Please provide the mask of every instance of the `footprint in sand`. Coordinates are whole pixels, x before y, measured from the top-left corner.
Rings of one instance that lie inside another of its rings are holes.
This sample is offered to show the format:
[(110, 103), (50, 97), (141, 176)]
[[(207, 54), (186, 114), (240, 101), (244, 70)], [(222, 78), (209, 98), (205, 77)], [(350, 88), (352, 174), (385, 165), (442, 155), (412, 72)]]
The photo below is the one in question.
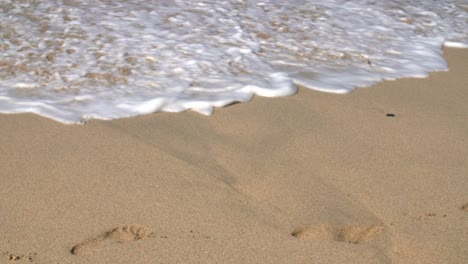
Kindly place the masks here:
[(468, 212), (468, 203), (464, 204), (461, 208), (461, 210), (466, 211), (464, 212)]
[(128, 225), (126, 226), (117, 227), (107, 232), (92, 239), (85, 241), (74, 246), (71, 250), (71, 254), (77, 255), (94, 252), (106, 244), (118, 242), (122, 243), (144, 239), (152, 235), (152, 231), (148, 228), (143, 226), (133, 225)]
[(383, 225), (371, 225), (361, 226), (357, 225), (349, 226), (343, 226), (323, 225), (321, 226), (303, 226), (295, 229), (291, 234), (293, 236), (300, 239), (309, 240), (313, 239), (320, 240), (335, 241), (342, 242), (346, 242), (350, 243), (357, 244), (365, 242), (374, 236), (380, 234), (383, 230)]

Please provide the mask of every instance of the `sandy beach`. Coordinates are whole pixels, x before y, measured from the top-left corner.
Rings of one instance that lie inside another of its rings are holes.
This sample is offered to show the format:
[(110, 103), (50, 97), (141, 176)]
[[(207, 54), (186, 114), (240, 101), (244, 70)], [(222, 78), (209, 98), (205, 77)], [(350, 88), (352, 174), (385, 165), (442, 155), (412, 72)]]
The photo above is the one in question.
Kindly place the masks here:
[(256, 98), (251, 102), (216, 109), (213, 116), (204, 116), (193, 112), (152, 114), (139, 117), (109, 121), (91, 121), (84, 125), (66, 125), (32, 114), (0, 115), (0, 263), (405, 263), (466, 263), (468, 250), (468, 49), (446, 49), (444, 53), (451, 71), (431, 74), (429, 78), (389, 81), (345, 95), (328, 94), (300, 88), (298, 95), (281, 98)]

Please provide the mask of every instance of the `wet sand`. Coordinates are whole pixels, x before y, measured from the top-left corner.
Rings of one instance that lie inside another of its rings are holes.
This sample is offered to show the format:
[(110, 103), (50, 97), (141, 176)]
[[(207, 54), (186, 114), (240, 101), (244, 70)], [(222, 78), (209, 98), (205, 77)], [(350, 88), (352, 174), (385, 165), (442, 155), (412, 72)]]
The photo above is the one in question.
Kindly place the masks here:
[(464, 263), (468, 254), (468, 77), (468, 49), (445, 49), (450, 71), (434, 73), (427, 79), (408, 79), (386, 82), (345, 95), (328, 94), (301, 88), (296, 96), (280, 98), (255, 98), (252, 102), (216, 109), (213, 116), (207, 117), (193, 112), (156, 114), (112, 121), (91, 121), (83, 126), (64, 125), (32, 114), (0, 115), (0, 263)]

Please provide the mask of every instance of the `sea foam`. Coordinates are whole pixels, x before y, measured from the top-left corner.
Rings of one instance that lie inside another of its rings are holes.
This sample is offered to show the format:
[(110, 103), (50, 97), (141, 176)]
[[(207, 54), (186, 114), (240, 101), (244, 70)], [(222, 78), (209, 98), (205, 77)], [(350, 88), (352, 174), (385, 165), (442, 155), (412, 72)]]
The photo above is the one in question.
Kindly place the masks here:
[(213, 108), (250, 100), (255, 95), (273, 97), (295, 94), (297, 85), (321, 91), (336, 93), (347, 93), (358, 87), (366, 87), (380, 81), (406, 77), (425, 77), (429, 72), (448, 69), (440, 48), (445, 45), (452, 47), (468, 47), (468, 1), (406, 0), (373, 1), (367, 0), (274, 0), (260, 1), (226, 0), (197, 1), (185, 0), (101, 0), (23, 1), (1, 0), (0, 8), (0, 113), (32, 112), (65, 123), (81, 123), (89, 119), (113, 119), (161, 111), (178, 112), (190, 109), (207, 115), (212, 113)]

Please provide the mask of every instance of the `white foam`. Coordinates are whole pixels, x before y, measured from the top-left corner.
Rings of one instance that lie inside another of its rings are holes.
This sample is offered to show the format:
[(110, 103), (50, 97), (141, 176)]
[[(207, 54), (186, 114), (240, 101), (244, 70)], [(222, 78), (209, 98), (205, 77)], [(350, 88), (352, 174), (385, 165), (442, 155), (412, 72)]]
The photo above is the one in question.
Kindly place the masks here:
[(290, 95), (296, 92), (296, 84), (321, 91), (337, 93), (346, 93), (358, 87), (369, 86), (379, 81), (404, 77), (425, 77), (431, 71), (446, 70), (447, 66), (442, 56), (441, 46), (468, 47), (468, 6), (467, 1), (407, 0), (378, 1), (364, 0), (293, 0), (287, 1), (271, 0), (259, 1), (225, 0), (194, 1), (188, 0), (102, 0), (22, 1), (2, 0), (0, 6), (0, 112), (7, 113), (33, 112), (65, 123), (79, 123), (91, 118), (110, 119), (145, 114), (159, 111), (178, 112), (190, 109), (205, 114), (211, 114), (214, 107), (221, 107), (234, 102), (247, 102), (255, 95), (272, 97)]

